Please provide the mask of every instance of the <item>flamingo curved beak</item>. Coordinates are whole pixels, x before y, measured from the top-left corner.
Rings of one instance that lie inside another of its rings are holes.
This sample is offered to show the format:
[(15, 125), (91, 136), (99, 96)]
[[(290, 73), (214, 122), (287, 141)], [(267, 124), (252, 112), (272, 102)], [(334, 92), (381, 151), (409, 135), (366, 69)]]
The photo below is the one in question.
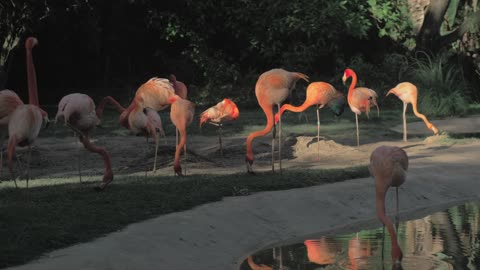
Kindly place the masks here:
[(347, 78), (345, 74), (345, 72), (342, 78), (343, 83), (345, 86)]

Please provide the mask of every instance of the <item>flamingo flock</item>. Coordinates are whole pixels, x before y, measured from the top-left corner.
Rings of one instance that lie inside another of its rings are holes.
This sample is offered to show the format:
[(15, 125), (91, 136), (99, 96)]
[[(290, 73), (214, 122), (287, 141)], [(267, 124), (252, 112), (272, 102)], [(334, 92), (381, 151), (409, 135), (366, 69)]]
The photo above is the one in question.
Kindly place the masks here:
[[(155, 141), (155, 155), (152, 172), (156, 172), (160, 136), (166, 137), (159, 112), (170, 107), (170, 119), (176, 129), (176, 138), (173, 170), (176, 175), (182, 176), (187, 174), (185, 163), (183, 172), (180, 160), (181, 152), (187, 155), (187, 128), (195, 119), (195, 104), (188, 100), (188, 88), (172, 74), (167, 79), (154, 77), (139, 86), (132, 101), (127, 107), (122, 106), (113, 96), (105, 96), (96, 107), (93, 98), (81, 93), (75, 93), (64, 96), (59, 102), (55, 122), (60, 122), (72, 130), (87, 150), (101, 156), (104, 161), (105, 172), (98, 190), (103, 190), (113, 181), (114, 175), (112, 169), (111, 158), (108, 149), (96, 145), (91, 141), (93, 129), (101, 123), (104, 108), (108, 104), (114, 106), (119, 113), (118, 123), (134, 134), (144, 136), (148, 141), (149, 136)], [(255, 94), (259, 105), (266, 117), (266, 124), (264, 128), (250, 133), (246, 139), (246, 151), (245, 160), (248, 173), (254, 174), (253, 168), (254, 158), (253, 143), (256, 138), (266, 135), (272, 131), (272, 172), (276, 170), (274, 153), (278, 127), (278, 153), (279, 171), (282, 172), (282, 114), (286, 111), (301, 112), (312, 106), (317, 106), (317, 154), (320, 158), (320, 109), (328, 106), (337, 117), (342, 114), (347, 103), (355, 115), (357, 147), (360, 145), (358, 118), (363, 112), (369, 117), (370, 108), (375, 106), (379, 117), (380, 111), (377, 101), (378, 95), (374, 90), (363, 87), (356, 87), (357, 75), (350, 67), (345, 70), (342, 79), (344, 83), (351, 77), (351, 82), (346, 96), (327, 82), (311, 82), (308, 76), (302, 73), (277, 68), (265, 72), (259, 76), (255, 86)], [(39, 43), (36, 38), (31, 37), (25, 40), (27, 76), (29, 100), (28, 104), (24, 104), (17, 94), (10, 90), (0, 90), (0, 145), (7, 139), (7, 157), (9, 170), (16, 187), (18, 187), (15, 175), (14, 157), (16, 146), (28, 148), (27, 166), (25, 170), (26, 186), (28, 187), (31, 152), (31, 148), (42, 127), (49, 123), (48, 114), (40, 108), (36, 74), (31, 50)], [(405, 181), (408, 164), (408, 157), (405, 151), (397, 147), (381, 146), (371, 153), (369, 170), (375, 179), (377, 210), (377, 217), (387, 228), (392, 237), (392, 258), (399, 263), (403, 257), (398, 244), (392, 222), (385, 214), (385, 195), (390, 187), (397, 187), (397, 217), (398, 215), (398, 187)], [(200, 127), (207, 123), (218, 127), (220, 153), (223, 158), (222, 127), (225, 122), (238, 120), (240, 113), (237, 105), (230, 98), (225, 98), (200, 114)], [(414, 114), (425, 122), (426, 126), (436, 135), (440, 132), (426, 117), (417, 110), (418, 87), (408, 82), (403, 82), (388, 91), (386, 95), (395, 94), (403, 103), (403, 123), (404, 127), (403, 140), (407, 142), (406, 115), (407, 104), (412, 104)], [(306, 90), (306, 100), (300, 105), (282, 104), (290, 95), (299, 80), (310, 83)], [(0, 174), (3, 166), (3, 152), (0, 150)], [(278, 107), (275, 115), (273, 107)]]

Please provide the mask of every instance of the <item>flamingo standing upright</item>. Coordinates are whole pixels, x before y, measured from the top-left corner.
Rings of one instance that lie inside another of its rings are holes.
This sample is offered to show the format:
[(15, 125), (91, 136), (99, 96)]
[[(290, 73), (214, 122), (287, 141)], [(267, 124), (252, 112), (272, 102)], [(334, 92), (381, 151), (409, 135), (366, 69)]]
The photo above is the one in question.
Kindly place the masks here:
[(20, 99), (16, 93), (10, 90), (6, 89), (0, 91), (0, 176), (2, 175), (3, 167), (3, 144), (4, 140), (8, 138), (8, 125), (11, 115), (19, 105), (24, 105), (23, 101)]
[(319, 142), (320, 138), (319, 134), (320, 132), (320, 115), (319, 110), (327, 104), (335, 115), (339, 116), (343, 113), (345, 102), (345, 98), (343, 94), (339, 92), (330, 84), (323, 82), (311, 82), (307, 88), (306, 93), (306, 98), (303, 104), (299, 106), (293, 106), (290, 104), (284, 104), (280, 109), (275, 115), (275, 123), (279, 122), (279, 119), (285, 110), (288, 110), (294, 112), (303, 112), (308, 108), (313, 105), (317, 105), (317, 157), (320, 158), (320, 146)]
[(362, 112), (366, 112), (367, 118), (368, 118), (371, 104), (377, 107), (377, 114), (379, 117), (379, 108), (376, 99), (378, 97), (377, 93), (373, 90), (368, 88), (363, 87), (355, 88), (357, 81), (357, 76), (355, 72), (351, 69), (347, 68), (344, 72), (342, 79), (344, 84), (348, 78), (352, 76), (352, 82), (349, 88), (347, 97), (348, 103), (351, 109), (355, 114), (356, 119), (357, 137), (357, 146), (359, 146), (359, 134), (358, 117)]
[(155, 141), (155, 155), (153, 172), (156, 173), (156, 165), (159, 141), (157, 134), (157, 129), (163, 137), (165, 134), (162, 125), (161, 119), (157, 112), (164, 109), (170, 105), (168, 99), (176, 94), (171, 83), (167, 79), (157, 78), (155, 76), (139, 87), (131, 104), (126, 108), (122, 107), (115, 99), (110, 96), (104, 98), (99, 105), (96, 111), (99, 118), (101, 118), (103, 114), (103, 109), (107, 102), (112, 104), (120, 112), (119, 123), (137, 135), (150, 135)]
[(385, 197), (387, 192), (390, 187), (396, 187), (396, 219), (398, 223), (399, 202), (398, 195), (398, 187), (404, 183), (406, 178), (406, 174), (408, 167), (408, 157), (405, 151), (401, 148), (389, 146), (380, 146), (373, 151), (370, 158), (369, 170), (371, 174), (375, 179), (376, 197), (376, 211), (378, 219), (387, 227), (391, 238), (392, 254), (392, 258), (396, 265), (402, 261), (402, 252), (398, 244), (396, 233), (391, 220), (386, 216), (385, 205)]
[[(39, 108), (39, 104), (36, 74), (32, 54), (32, 50), (38, 43), (37, 39), (33, 37), (29, 37), (25, 42), (26, 52), (27, 78), (28, 82), (29, 104), (20, 104), (18, 100), (15, 101), (17, 106), (10, 116), (8, 123), (8, 132), (9, 136), (7, 149), (8, 165), (16, 187), (18, 187), (15, 178), (13, 168), (13, 158), (16, 146), (28, 146), (28, 152), (26, 176), (26, 185), (28, 189), (29, 174), (31, 155), (31, 146), (38, 135), (43, 123), (48, 123), (48, 114), (43, 110)], [(11, 94), (14, 92), (7, 92), (7, 95), (14, 99), (18, 98), (18, 96)]]
[[(176, 149), (174, 161), (174, 170), (175, 174), (182, 176), (182, 171), (180, 163), (180, 155), (183, 147), (185, 158), (186, 160), (187, 156), (187, 145), (186, 147), (187, 139), (187, 134), (186, 129), (188, 125), (192, 122), (194, 115), (195, 108), (195, 104), (187, 100), (185, 100), (176, 95), (175, 95), (171, 97), (170, 96), (169, 100), (171, 107), (170, 117), (172, 122), (179, 131), (180, 137), (179, 143), (176, 145)], [(186, 175), (186, 168), (185, 173)]]
[(91, 152), (98, 153), (104, 159), (105, 167), (105, 172), (102, 183), (97, 189), (102, 190), (113, 181), (113, 175), (111, 167), (111, 159), (109, 153), (103, 148), (99, 148), (90, 142), (90, 133), (99, 122), (99, 119), (96, 114), (95, 109), (95, 105), (92, 99), (87, 95), (79, 93), (74, 93), (65, 96), (60, 100), (55, 121), (63, 120), (65, 124), (78, 134), (78, 138), (85, 148)]
[(403, 103), (403, 138), (404, 142), (407, 142), (407, 134), (406, 115), (406, 111), (408, 103), (412, 104), (413, 111), (416, 116), (424, 121), (428, 129), (433, 131), (434, 135), (438, 135), (439, 132), (437, 128), (431, 123), (428, 120), (424, 115), (418, 112), (417, 107), (417, 100), (418, 92), (417, 88), (414, 84), (407, 82), (402, 82), (387, 92), (386, 96), (393, 94), (397, 96)]
[(229, 121), (236, 120), (239, 116), (239, 111), (237, 105), (231, 100), (226, 98), (214, 106), (209, 108), (202, 113), (200, 117), (200, 127), (205, 123), (209, 123), (213, 125), (218, 126), (219, 132), (219, 137), (220, 153), (223, 158), (222, 135), (222, 126), (225, 121)]
[[(246, 164), (248, 173), (253, 173), (252, 167), (254, 159), (254, 156), (252, 148), (252, 143), (255, 138), (260, 136), (264, 136), (270, 132), (274, 127), (273, 106), (276, 105), (280, 111), (280, 105), (288, 96), (295, 86), (297, 80), (302, 79), (308, 82), (308, 77), (304, 74), (296, 72), (291, 72), (281, 69), (273, 69), (261, 74), (256, 84), (255, 91), (258, 103), (264, 112), (267, 118), (267, 123), (264, 129), (250, 133), (246, 140)], [(272, 171), (274, 171), (274, 154), (273, 156), (275, 132), (273, 132), (272, 145)], [(281, 116), (279, 119), (279, 140), (281, 140)], [(281, 146), (279, 145), (280, 169), (281, 173)]]

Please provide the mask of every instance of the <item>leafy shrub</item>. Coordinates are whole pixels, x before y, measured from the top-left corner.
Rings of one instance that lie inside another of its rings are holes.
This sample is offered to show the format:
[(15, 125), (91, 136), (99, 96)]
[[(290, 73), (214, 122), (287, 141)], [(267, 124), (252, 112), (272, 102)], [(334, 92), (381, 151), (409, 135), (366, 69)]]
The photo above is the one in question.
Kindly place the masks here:
[(419, 109), (422, 113), (430, 115), (445, 116), (462, 114), (466, 112), (468, 103), (467, 95), (470, 89), (461, 72), (461, 65), (450, 60), (451, 56), (445, 53), (433, 57), (425, 54), (418, 55), (422, 57), (411, 58), (411, 62), (409, 67), (408, 76), (413, 83), (417, 85), (419, 93), (418, 101), (419, 105)]

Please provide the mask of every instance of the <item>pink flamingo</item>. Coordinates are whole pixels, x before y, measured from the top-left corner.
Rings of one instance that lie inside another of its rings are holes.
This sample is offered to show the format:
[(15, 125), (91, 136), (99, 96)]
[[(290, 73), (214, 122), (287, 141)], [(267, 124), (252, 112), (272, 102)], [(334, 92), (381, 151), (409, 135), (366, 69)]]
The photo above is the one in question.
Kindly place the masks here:
[(433, 131), (434, 135), (438, 135), (439, 132), (437, 128), (431, 123), (428, 120), (424, 115), (418, 112), (417, 107), (417, 100), (418, 92), (417, 87), (413, 84), (408, 82), (400, 83), (389, 91), (386, 96), (393, 94), (397, 96), (403, 103), (403, 123), (404, 131), (403, 138), (404, 142), (407, 142), (407, 133), (406, 116), (406, 112), (407, 106), (410, 102), (412, 105), (413, 111), (416, 116), (424, 121), (428, 129)]
[(408, 157), (404, 150), (398, 147), (386, 146), (380, 146), (373, 151), (370, 158), (369, 170), (371, 174), (375, 179), (376, 197), (376, 210), (378, 219), (387, 227), (391, 238), (392, 254), (392, 258), (396, 265), (402, 261), (402, 252), (398, 244), (396, 233), (391, 220), (386, 216), (385, 205), (385, 197), (387, 192), (390, 187), (396, 187), (396, 219), (398, 220), (399, 203), (398, 196), (398, 187), (404, 183), (406, 178), (406, 174), (408, 167)]
[(224, 122), (229, 121), (236, 120), (239, 116), (239, 112), (238, 108), (235, 103), (231, 99), (226, 98), (214, 106), (209, 108), (202, 113), (200, 117), (200, 127), (205, 123), (209, 123), (213, 125), (218, 126), (219, 130), (219, 137), (220, 153), (223, 158), (222, 135), (222, 127)]
[[(187, 100), (185, 100), (176, 95), (173, 96), (168, 99), (171, 105), (171, 109), (170, 116), (171, 120), (175, 126), (179, 131), (180, 136), (180, 140), (176, 147), (174, 162), (174, 170), (175, 174), (182, 176), (182, 171), (180, 163), (180, 156), (182, 148), (183, 148), (186, 161), (187, 151), (186, 146), (187, 134), (186, 129), (188, 125), (192, 122), (194, 115), (195, 108), (195, 104)], [(185, 175), (186, 173), (186, 167), (185, 169)]]
[[(175, 75), (171, 74), (170, 76), (169, 74), (169, 80), (173, 87), (175, 91), (175, 94), (182, 98), (183, 99), (187, 99), (188, 90), (187, 89), (186, 85), (182, 82), (177, 80)], [(178, 144), (178, 139), (179, 133), (178, 129), (176, 129), (176, 144)]]
[(175, 95), (174, 89), (168, 80), (154, 77), (139, 87), (131, 104), (126, 108), (122, 107), (114, 98), (108, 96), (103, 99), (96, 110), (98, 118), (101, 118), (103, 114), (103, 110), (106, 103), (111, 103), (120, 113), (119, 120), (120, 124), (137, 135), (149, 135), (155, 140), (155, 155), (153, 172), (156, 173), (156, 166), (159, 140), (157, 134), (157, 129), (163, 137), (165, 135), (160, 117), (157, 112), (164, 109), (171, 104), (168, 101), (169, 98)]
[[(13, 158), (16, 146), (28, 146), (28, 152), (26, 176), (26, 185), (28, 189), (30, 163), (31, 159), (31, 146), (38, 135), (43, 123), (48, 124), (48, 116), (46, 112), (39, 108), (38, 92), (37, 85), (36, 74), (32, 56), (32, 48), (38, 44), (37, 38), (29, 37), (25, 43), (27, 59), (27, 72), (29, 99), (29, 104), (19, 104), (17, 99), (17, 106), (10, 116), (8, 123), (8, 131), (9, 137), (7, 149), (8, 166), (16, 187), (18, 188), (14, 174), (13, 165)], [(14, 99), (16, 97), (11, 92), (7, 92), (7, 95)]]
[[(256, 84), (255, 91), (258, 102), (267, 117), (267, 124), (263, 130), (253, 132), (246, 138), (246, 161), (247, 171), (253, 175), (252, 164), (253, 166), (254, 156), (252, 146), (253, 140), (257, 137), (264, 136), (270, 132), (274, 127), (273, 106), (276, 105), (280, 111), (280, 104), (284, 101), (295, 86), (298, 79), (302, 79), (308, 82), (308, 77), (304, 74), (296, 72), (291, 72), (281, 69), (272, 69), (260, 75), (260, 76)], [(274, 171), (274, 157), (273, 153), (274, 147), (275, 132), (273, 132), (272, 145), (272, 171)], [(281, 142), (281, 116), (279, 122), (279, 139)], [(281, 147), (279, 143), (280, 169), (281, 173)]]
[(352, 76), (352, 82), (349, 88), (347, 99), (349, 105), (351, 109), (355, 114), (356, 119), (357, 137), (357, 146), (359, 146), (359, 135), (358, 116), (362, 112), (366, 112), (367, 118), (369, 113), (371, 104), (377, 107), (377, 114), (379, 117), (379, 108), (376, 99), (378, 97), (377, 93), (373, 90), (368, 88), (361, 87), (355, 88), (357, 81), (357, 76), (355, 72), (351, 69), (346, 69), (342, 78), (344, 84), (348, 78)]
[(88, 151), (99, 154), (104, 159), (105, 167), (105, 173), (101, 185), (96, 189), (102, 190), (113, 181), (113, 175), (111, 167), (111, 159), (109, 153), (104, 148), (100, 148), (91, 143), (90, 138), (90, 133), (95, 127), (99, 123), (99, 119), (96, 114), (95, 109), (95, 105), (92, 99), (87, 95), (79, 93), (74, 93), (65, 96), (60, 100), (55, 121), (63, 120), (66, 126), (70, 127), (77, 134), (80, 141)]
[(320, 115), (319, 110), (326, 105), (328, 105), (334, 114), (338, 116), (342, 114), (344, 109), (345, 102), (345, 98), (343, 94), (339, 92), (330, 84), (323, 82), (311, 82), (307, 88), (306, 93), (306, 98), (303, 104), (297, 107), (290, 104), (284, 104), (280, 109), (275, 115), (275, 123), (277, 123), (285, 110), (288, 110), (294, 112), (302, 112), (311, 106), (317, 105), (317, 153), (318, 159), (320, 156), (320, 142), (319, 144), (320, 136), (319, 137), (320, 129)]
[(0, 91), (0, 175), (2, 174), (3, 164), (3, 141), (8, 138), (8, 125), (11, 115), (19, 105), (24, 105), (23, 101), (20, 99), (16, 93), (10, 90), (6, 89)]

